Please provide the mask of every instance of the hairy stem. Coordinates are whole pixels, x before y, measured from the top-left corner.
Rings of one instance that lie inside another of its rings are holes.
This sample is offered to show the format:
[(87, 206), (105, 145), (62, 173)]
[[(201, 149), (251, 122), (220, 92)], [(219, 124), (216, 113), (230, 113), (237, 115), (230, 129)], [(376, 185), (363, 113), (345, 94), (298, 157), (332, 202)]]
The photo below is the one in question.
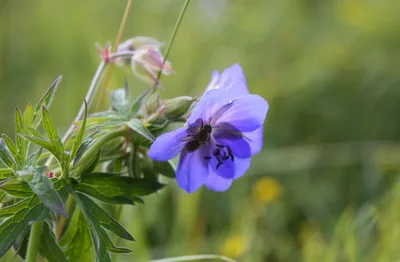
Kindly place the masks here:
[[(128, 0), (126, 5), (125, 10), (119, 29), (116, 40), (113, 47), (114, 52), (116, 52), (118, 46), (122, 39), (123, 35), (129, 15), (131, 6), (133, 1), (132, 0)], [(107, 86), (110, 80), (113, 67), (112, 65), (107, 71), (105, 75), (104, 83), (101, 89), (99, 99), (97, 102), (96, 107), (96, 111), (100, 111), (102, 104), (103, 104)]]
[[(167, 60), (173, 43), (176, 36), (178, 30), (183, 19), (185, 13), (190, 2), (190, 0), (186, 0), (181, 10), (180, 14), (178, 18), (171, 36), (167, 45), (165, 53), (163, 63), (163, 67)], [(162, 69), (158, 72), (157, 76), (157, 80), (155, 84), (155, 86), (156, 86), (160, 79), (162, 74)]]
[[(90, 107), (91, 104), (98, 88), (104, 70), (107, 64), (103, 60), (99, 65), (93, 78), (87, 93), (85, 97), (88, 107)], [(65, 144), (66, 142), (70, 137), (72, 133), (74, 128), (74, 124), (71, 124), (69, 128), (64, 135), (62, 139), (62, 143)], [(85, 110), (85, 103), (83, 102), (78, 113), (75, 118), (73, 122), (77, 122), (78, 121), (83, 117)], [(45, 165), (49, 167), (54, 159), (54, 155), (51, 155), (46, 162)]]
[(32, 226), (29, 239), (27, 252), (26, 261), (27, 262), (36, 262), (37, 260), (37, 255), (40, 243), (41, 234), (42, 228), (42, 223), (44, 222), (37, 222), (32, 225)]

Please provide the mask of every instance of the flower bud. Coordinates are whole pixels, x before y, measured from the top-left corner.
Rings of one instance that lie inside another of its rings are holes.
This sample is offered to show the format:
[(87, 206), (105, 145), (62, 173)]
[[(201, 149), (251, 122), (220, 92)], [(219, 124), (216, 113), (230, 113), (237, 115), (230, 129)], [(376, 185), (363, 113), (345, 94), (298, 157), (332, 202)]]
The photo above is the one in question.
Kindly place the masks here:
[(187, 96), (183, 96), (164, 101), (163, 106), (165, 108), (164, 115), (168, 120), (175, 120), (180, 118), (187, 113), (190, 108), (196, 100), (195, 98)]
[[(133, 51), (139, 50), (142, 48), (152, 47), (158, 49), (163, 46), (163, 43), (153, 38), (149, 37), (142, 36), (138, 36), (129, 39), (118, 45), (117, 50), (117, 54), (118, 52)], [(131, 58), (118, 58), (115, 63), (119, 66), (126, 66), (131, 64)]]

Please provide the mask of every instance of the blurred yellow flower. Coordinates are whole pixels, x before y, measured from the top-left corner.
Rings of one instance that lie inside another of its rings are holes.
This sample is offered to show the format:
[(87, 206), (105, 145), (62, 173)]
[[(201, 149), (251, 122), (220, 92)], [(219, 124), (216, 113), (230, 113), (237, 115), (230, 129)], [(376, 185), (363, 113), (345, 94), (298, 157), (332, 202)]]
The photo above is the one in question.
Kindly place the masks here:
[(247, 239), (242, 235), (234, 235), (227, 238), (222, 247), (221, 250), (222, 255), (235, 259), (241, 256), (246, 252), (247, 248)]
[(252, 192), (253, 198), (254, 201), (264, 203), (268, 203), (278, 198), (282, 193), (282, 187), (274, 178), (268, 177), (262, 177), (254, 184)]

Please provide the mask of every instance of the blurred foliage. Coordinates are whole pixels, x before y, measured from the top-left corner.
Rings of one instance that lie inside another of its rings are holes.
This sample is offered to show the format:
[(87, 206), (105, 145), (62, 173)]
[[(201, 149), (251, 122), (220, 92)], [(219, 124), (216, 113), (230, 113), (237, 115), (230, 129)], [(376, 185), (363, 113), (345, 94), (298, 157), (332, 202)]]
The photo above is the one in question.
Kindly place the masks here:
[[(146, 206), (125, 207), (122, 222), (136, 238), (136, 243), (123, 243), (133, 249), (133, 254), (117, 256), (118, 261), (142, 261), (153, 258), (200, 253), (222, 253), (244, 261), (395, 261), (400, 259), (397, 244), (399, 240), (399, 187), (392, 187), (398, 181), (400, 148), (400, 123), (394, 115), (400, 110), (400, 15), (400, 2), (396, 0), (252, 0), (192, 0), (169, 57), (177, 74), (163, 79), (162, 98), (201, 94), (209, 81), (212, 70), (225, 68), (238, 61), (244, 69), (251, 92), (258, 93), (269, 101), (271, 108), (266, 122), (264, 150), (254, 158), (251, 168), (246, 176), (235, 182), (231, 190), (222, 194), (203, 190), (189, 196), (169, 181), (171, 185), (159, 194), (145, 199)], [(126, 1), (94, 0), (52, 1), (48, 0), (26, 1), (2, 0), (0, 4), (0, 130), (10, 135), (13, 129), (13, 112), (15, 105), (21, 106), (38, 99), (51, 82), (60, 74), (64, 76), (52, 110), (53, 116), (64, 132), (77, 112), (99, 60), (94, 44), (115, 39)], [(134, 1), (125, 36), (146, 35), (167, 41), (183, 2), (170, 0)], [(123, 87), (123, 77), (128, 74), (136, 96), (146, 87), (126, 71), (114, 71), (109, 88)]]

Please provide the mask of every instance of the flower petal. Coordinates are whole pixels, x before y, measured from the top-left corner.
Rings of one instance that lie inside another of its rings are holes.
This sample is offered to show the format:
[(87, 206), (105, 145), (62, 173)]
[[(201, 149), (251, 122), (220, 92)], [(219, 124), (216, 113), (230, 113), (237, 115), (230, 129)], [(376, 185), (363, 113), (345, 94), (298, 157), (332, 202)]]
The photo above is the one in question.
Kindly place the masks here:
[(180, 157), (179, 162), (176, 173), (176, 178), (178, 185), (189, 193), (191, 193), (197, 190), (206, 182), (209, 175), (208, 162), (203, 157), (207, 155), (208, 150), (206, 146), (201, 146), (197, 151), (189, 153), (187, 151), (183, 151)]
[(219, 72), (217, 71), (213, 71), (212, 73), (210, 82), (207, 87), (205, 91), (206, 92), (213, 89), (217, 89), (218, 88)]
[(251, 156), (252, 155), (251, 148), (247, 140), (243, 137), (241, 133), (232, 131), (232, 129), (228, 130), (218, 128), (215, 134), (213, 134), (214, 139), (216, 144), (224, 145), (225, 146), (229, 146), (235, 156), (241, 158), (247, 158)]
[(197, 120), (202, 119), (207, 122), (208, 122), (219, 108), (227, 103), (226, 99), (223, 94), (225, 93), (224, 90), (216, 89), (212, 89), (204, 94), (204, 95), (194, 108), (191, 115), (188, 119), (187, 121), (190, 127), (191, 126), (197, 121)]
[(221, 192), (225, 191), (231, 187), (233, 180), (234, 179), (227, 179), (220, 176), (215, 173), (216, 172), (210, 171), (210, 173), (205, 185), (208, 189), (213, 190), (211, 191)]
[(221, 74), (219, 78), (218, 85), (219, 88), (221, 88), (225, 89), (228, 93), (234, 97), (236, 97), (244, 95), (249, 94), (249, 90), (248, 90), (245, 76), (243, 71), (240, 65), (238, 64), (234, 64), (234, 65), (224, 70)]
[(269, 108), (267, 101), (259, 95), (250, 94), (239, 97), (231, 101), (232, 106), (227, 108), (219, 117), (216, 121), (216, 125), (223, 123), (228, 123), (234, 126), (238, 130), (244, 132), (250, 132), (255, 130), (263, 125), (267, 113)]
[(229, 179), (236, 179), (242, 176), (247, 170), (250, 166), (251, 158), (234, 158), (234, 162), (229, 159), (227, 160), (217, 168), (216, 169), (218, 162), (214, 156), (210, 161), (211, 168), (215, 173), (224, 178)]
[(153, 159), (157, 161), (166, 161), (175, 157), (181, 152), (185, 145), (187, 141), (180, 141), (188, 135), (188, 131), (186, 127), (182, 127), (174, 131), (163, 134), (157, 138), (155, 142), (151, 146), (148, 155)]
[(242, 134), (244, 138), (247, 142), (250, 147), (251, 151), (251, 155), (254, 155), (258, 153), (262, 150), (263, 144), (263, 139), (264, 129), (265, 128), (261, 127), (255, 130), (256, 131), (242, 133)]

